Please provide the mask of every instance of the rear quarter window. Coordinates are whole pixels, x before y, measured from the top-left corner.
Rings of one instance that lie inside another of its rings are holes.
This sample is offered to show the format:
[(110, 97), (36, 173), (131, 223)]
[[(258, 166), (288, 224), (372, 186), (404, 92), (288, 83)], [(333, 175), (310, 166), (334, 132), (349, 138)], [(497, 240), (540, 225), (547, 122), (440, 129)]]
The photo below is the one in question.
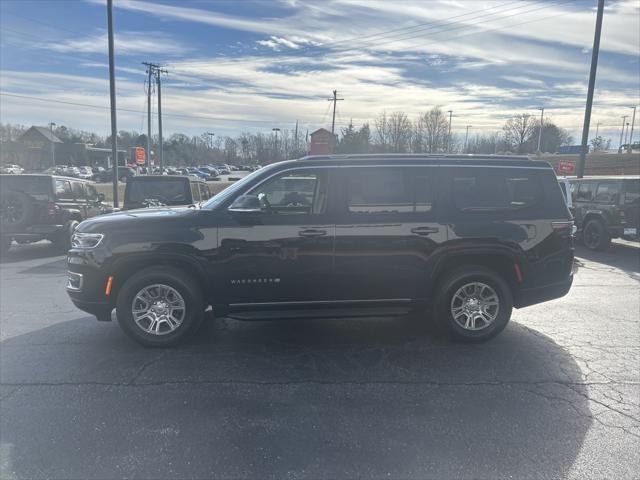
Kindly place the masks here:
[(56, 198), (60, 200), (74, 200), (74, 197), (70, 181), (66, 180), (58, 179), (55, 182), (55, 188)]
[(542, 202), (544, 195), (540, 180), (534, 171), (487, 168), (462, 168), (453, 170), (451, 191), (453, 196), (453, 203), (458, 210), (463, 212), (506, 211), (512, 211), (530, 208)]

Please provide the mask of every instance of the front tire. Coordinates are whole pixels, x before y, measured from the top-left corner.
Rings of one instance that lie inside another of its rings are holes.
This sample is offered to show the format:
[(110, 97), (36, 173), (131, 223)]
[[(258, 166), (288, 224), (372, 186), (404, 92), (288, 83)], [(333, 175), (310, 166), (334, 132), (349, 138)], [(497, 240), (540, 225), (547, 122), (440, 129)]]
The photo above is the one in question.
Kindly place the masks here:
[(434, 306), (434, 321), (439, 330), (455, 340), (466, 342), (482, 342), (493, 338), (505, 328), (510, 319), (513, 306), (513, 302), (511, 290), (507, 283), (495, 272), (484, 267), (471, 265), (454, 270), (443, 278), (436, 292)]
[(164, 267), (150, 267), (130, 277), (119, 290), (116, 305), (117, 318), (121, 327), (128, 336), (140, 344), (150, 347), (169, 347), (179, 344), (197, 330), (202, 320), (205, 306), (200, 287), (192, 277), (177, 268)]
[(603, 222), (594, 219), (587, 222), (582, 235), (584, 245), (589, 249), (595, 251), (604, 251), (611, 245), (611, 238)]

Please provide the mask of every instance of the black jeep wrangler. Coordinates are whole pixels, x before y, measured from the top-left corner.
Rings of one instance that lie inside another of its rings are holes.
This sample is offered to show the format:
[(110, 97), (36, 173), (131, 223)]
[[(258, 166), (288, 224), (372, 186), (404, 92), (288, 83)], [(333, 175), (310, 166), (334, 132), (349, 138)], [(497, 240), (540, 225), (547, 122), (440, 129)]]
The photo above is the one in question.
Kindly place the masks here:
[(116, 213), (81, 222), (75, 233), (68, 256), (68, 292), (76, 307), (109, 321), (114, 307), (122, 329), (135, 340), (150, 347), (174, 345), (196, 330), (209, 306), (215, 314), (243, 320), (398, 315), (431, 309), (434, 322), (455, 338), (479, 342), (497, 335), (508, 323), (513, 309), (561, 297), (569, 291), (573, 277), (573, 222), (550, 164), (519, 157), (493, 157), (402, 155), (347, 155), (309, 157), (269, 165), (247, 176), (210, 199), (201, 209), (157, 208)]
[(570, 191), (575, 212), (575, 220), (578, 233), (581, 237), (585, 246), (591, 250), (602, 251), (608, 249), (612, 238), (622, 238), (632, 240), (638, 239), (640, 232), (640, 176), (603, 176), (601, 177), (588, 177), (570, 180)]
[(68, 177), (45, 175), (0, 175), (0, 235), (2, 254), (8, 250), (13, 240), (19, 243), (27, 243), (47, 239), (58, 245), (65, 253), (71, 246), (71, 235), (79, 223), (85, 219), (113, 211), (112, 207), (104, 203), (104, 196), (98, 193), (91, 182)]
[(126, 183), (123, 206), (123, 210), (153, 207), (176, 206), (189, 206), (198, 207), (211, 197), (209, 188), (203, 180), (194, 177), (184, 176), (140, 175), (131, 177)]

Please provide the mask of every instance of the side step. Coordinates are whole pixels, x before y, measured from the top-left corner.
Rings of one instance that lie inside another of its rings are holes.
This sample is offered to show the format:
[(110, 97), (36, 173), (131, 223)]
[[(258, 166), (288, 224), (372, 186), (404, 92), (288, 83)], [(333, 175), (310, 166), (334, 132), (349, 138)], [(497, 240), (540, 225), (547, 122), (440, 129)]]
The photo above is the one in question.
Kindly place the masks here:
[(408, 306), (389, 306), (386, 307), (335, 308), (270, 310), (254, 311), (236, 311), (228, 312), (225, 316), (233, 319), (247, 321), (274, 320), (319, 319), (351, 318), (364, 317), (384, 317), (399, 316), (408, 314), (412, 309)]

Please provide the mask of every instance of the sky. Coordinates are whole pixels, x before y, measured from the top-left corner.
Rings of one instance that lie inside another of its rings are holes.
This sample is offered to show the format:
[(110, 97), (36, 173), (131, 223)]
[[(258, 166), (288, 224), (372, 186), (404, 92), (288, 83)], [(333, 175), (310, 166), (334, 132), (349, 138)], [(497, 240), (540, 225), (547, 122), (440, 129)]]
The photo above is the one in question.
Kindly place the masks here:
[[(114, 0), (116, 82), (119, 130), (146, 131), (145, 61), (162, 64), (168, 73), (162, 77), (163, 129), (165, 136), (178, 132), (195, 135), (213, 131), (218, 136), (292, 128), (298, 120), (302, 131), (330, 127), (332, 102), (327, 100), (335, 88), (344, 100), (337, 103), (336, 128), (373, 121), (382, 112), (404, 111), (413, 119), (434, 106), (453, 111), (453, 132), (489, 133), (498, 131), (508, 117), (519, 113), (540, 114), (539, 107), (545, 107), (545, 118), (570, 131), (578, 143), (583, 120), (594, 30), (596, 0), (415, 0), (411, 1), (367, 0)], [(0, 122), (45, 125), (50, 122), (107, 135), (110, 130), (106, 0), (0, 0)], [(632, 107), (640, 102), (640, 0), (606, 0), (592, 120), (592, 137), (599, 122), (599, 134), (618, 142), (624, 115), (631, 121)], [(640, 110), (635, 129), (639, 138)]]

